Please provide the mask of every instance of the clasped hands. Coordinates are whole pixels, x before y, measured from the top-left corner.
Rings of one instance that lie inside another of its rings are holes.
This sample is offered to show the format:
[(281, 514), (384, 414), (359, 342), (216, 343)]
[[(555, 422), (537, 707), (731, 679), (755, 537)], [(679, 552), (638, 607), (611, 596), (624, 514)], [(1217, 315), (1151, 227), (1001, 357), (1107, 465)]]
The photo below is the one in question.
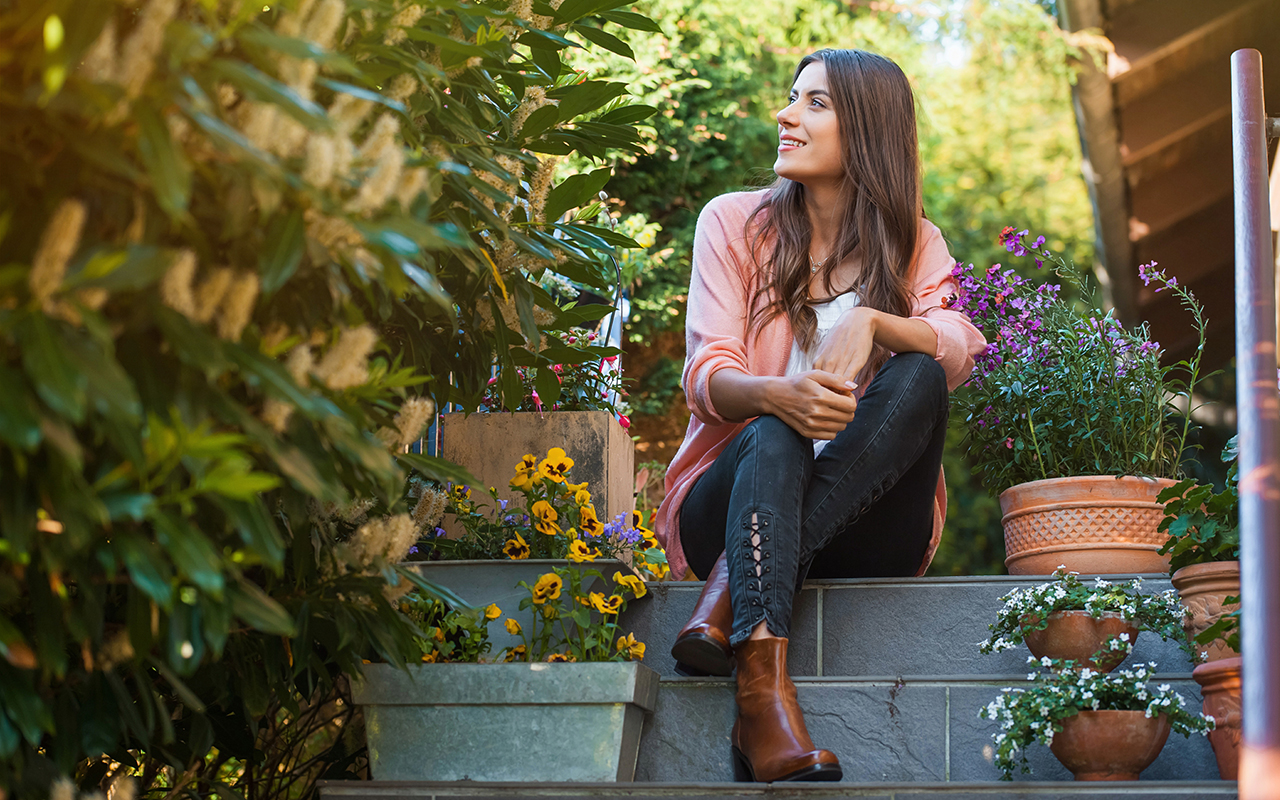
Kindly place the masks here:
[(879, 312), (866, 307), (856, 307), (844, 313), (821, 343), (814, 358), (814, 369), (791, 376), (779, 378), (771, 395), (772, 412), (800, 434), (811, 439), (832, 440), (853, 420), (858, 402), (853, 393), (857, 387), (855, 380), (869, 359), (875, 344), (876, 324)]

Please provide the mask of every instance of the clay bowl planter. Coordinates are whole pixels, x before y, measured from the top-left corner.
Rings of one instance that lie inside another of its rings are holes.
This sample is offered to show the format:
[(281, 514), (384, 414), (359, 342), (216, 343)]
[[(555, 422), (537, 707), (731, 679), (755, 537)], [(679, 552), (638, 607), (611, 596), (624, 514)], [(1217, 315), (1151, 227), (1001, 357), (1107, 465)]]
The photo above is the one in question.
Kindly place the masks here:
[(1128, 633), (1130, 643), (1136, 642), (1139, 629), (1116, 612), (1103, 612), (1101, 619), (1096, 619), (1083, 610), (1054, 611), (1049, 617), (1046, 629), (1027, 632), (1023, 638), (1032, 655), (1038, 659), (1046, 656), (1052, 659), (1072, 659), (1082, 666), (1086, 665), (1101, 672), (1110, 672), (1122, 663), (1128, 654), (1122, 651), (1110, 654), (1099, 662), (1094, 662), (1091, 657), (1104, 647), (1107, 641), (1124, 633)]
[(1205, 661), (1211, 661), (1238, 656), (1237, 652), (1226, 644), (1225, 639), (1219, 639), (1207, 645), (1194, 644), (1195, 638), (1220, 618), (1222, 614), (1237, 609), (1239, 604), (1228, 604), (1223, 601), (1228, 596), (1240, 596), (1239, 561), (1223, 561), (1189, 565), (1176, 571), (1171, 579), (1187, 612), (1183, 622), (1184, 629), (1195, 650), (1205, 654)]
[(1221, 778), (1228, 780), (1236, 780), (1238, 776), (1239, 752), (1242, 735), (1241, 690), (1241, 657), (1226, 657), (1199, 665), (1193, 671), (1192, 676), (1201, 687), (1204, 714), (1214, 718), (1216, 727), (1207, 734), (1216, 758)]
[(1049, 575), (1060, 565), (1083, 575), (1148, 573), (1168, 573), (1168, 556), (1157, 553), (1168, 537), (1157, 529), (1164, 516), (1163, 505), (1155, 500), (1160, 491), (1174, 483), (1170, 480), (1103, 476), (1078, 476), (1037, 481), (1014, 485), (1000, 494), (1007, 557), (1005, 563), (1010, 575)]
[(1145, 717), (1143, 711), (1083, 711), (1062, 721), (1063, 729), (1055, 734), (1049, 749), (1078, 781), (1093, 780), (1138, 780), (1139, 774), (1155, 760), (1166, 743), (1170, 730), (1169, 718), (1163, 714), (1150, 718)]

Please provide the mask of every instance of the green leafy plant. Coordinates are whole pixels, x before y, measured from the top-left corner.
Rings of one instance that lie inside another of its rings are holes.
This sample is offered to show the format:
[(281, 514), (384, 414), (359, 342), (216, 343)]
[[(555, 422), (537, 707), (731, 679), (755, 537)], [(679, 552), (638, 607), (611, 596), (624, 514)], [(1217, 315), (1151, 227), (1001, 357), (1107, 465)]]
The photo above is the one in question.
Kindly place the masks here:
[(575, 36), (643, 19), (602, 4), (498, 10), (476, 5), (405, 6), (337, 0), (97, 2), (14, 0), (0, 18), (0, 386), (0, 784), (41, 796), (58, 773), (89, 791), (133, 775), (140, 791), (275, 797), (307, 795), (319, 777), (356, 774), (362, 761), (358, 732), (334, 736), (327, 721), (347, 719), (346, 681), (370, 658), (399, 664), (419, 658), (416, 627), (395, 602), (411, 587), (453, 601), (397, 564), (421, 531), (408, 512), (407, 479), (469, 482), (453, 465), (405, 450), (438, 402), (479, 398), (494, 362), (542, 366), (580, 356), (539, 350), (543, 333), (576, 325), (599, 310), (561, 309), (536, 281), (548, 265), (605, 288), (613, 276), (607, 255), (634, 242), (594, 223), (589, 207), (609, 168), (554, 181), (555, 159), (577, 153), (596, 160), (635, 146), (647, 108), (627, 101), (623, 84), (574, 74), (560, 57)]
[(421, 661), (425, 663), (481, 662), (493, 647), (488, 639), (487, 621), (501, 616), (501, 609), (492, 604), (485, 607), (470, 607), (454, 608), (433, 597), (415, 591), (401, 600), (399, 609), (416, 624), (422, 635), (414, 639), (421, 652)]
[[(597, 360), (580, 363), (554, 364), (549, 367), (515, 367), (523, 395), (515, 406), (503, 406), (504, 402), (510, 403), (513, 399), (509, 396), (504, 400), (497, 390), (499, 377), (491, 378), (483, 399), (483, 408), (491, 412), (504, 411), (579, 411), (604, 410), (617, 417), (625, 428), (630, 424), (626, 415), (629, 411), (621, 368), (617, 354)], [(600, 337), (595, 332), (576, 330), (557, 333), (557, 337), (567, 346), (579, 345), (594, 346)], [(545, 389), (551, 382), (557, 385), (546, 394), (558, 398), (553, 402), (545, 402), (539, 388)]]
[(1023, 643), (1028, 632), (1046, 629), (1052, 612), (1073, 610), (1085, 611), (1095, 618), (1101, 618), (1104, 612), (1115, 612), (1139, 629), (1154, 632), (1165, 640), (1185, 641), (1181, 624), (1186, 611), (1179, 602), (1175, 589), (1148, 596), (1141, 591), (1142, 579), (1138, 578), (1115, 585), (1099, 577), (1091, 588), (1079, 580), (1078, 574), (1060, 568), (1053, 573), (1053, 580), (1033, 587), (1017, 588), (1001, 597), (1003, 605), (989, 629), (992, 635), (978, 646), (983, 654), (1009, 650)]
[(1142, 711), (1146, 717), (1167, 716), (1173, 731), (1188, 737), (1194, 733), (1205, 734), (1215, 726), (1212, 718), (1187, 710), (1185, 699), (1167, 684), (1150, 685), (1156, 665), (1151, 663), (1109, 673), (1100, 673), (1089, 668), (1077, 669), (1073, 661), (1051, 660), (1046, 658), (1040, 663), (1047, 670), (1028, 674), (1028, 688), (1004, 688), (996, 699), (979, 711), (979, 718), (998, 722), (999, 728), (993, 736), (995, 751), (994, 764), (1002, 771), (1002, 779), (1011, 780), (1015, 770), (1031, 773), (1025, 752), (1034, 742), (1049, 746), (1065, 719), (1087, 710), (1121, 710)]
[(419, 558), (524, 560), (530, 558), (568, 559), (577, 563), (593, 562), (598, 558), (624, 559), (643, 574), (660, 581), (670, 573), (666, 557), (653, 532), (643, 525), (643, 515), (635, 511), (624, 513), (607, 523), (598, 519), (587, 483), (573, 484), (571, 473), (574, 462), (562, 448), (552, 448), (541, 462), (529, 453), (516, 466), (510, 486), (521, 494), (523, 501), (515, 504), (499, 498), (492, 488), (487, 493), (492, 505), (474, 500), (476, 493), (469, 485), (451, 485), (443, 489), (424, 487), (419, 504), (425, 516), (434, 518), (438, 511), (452, 514), (464, 531), (458, 538), (431, 537), (418, 544)]
[(1170, 572), (1189, 565), (1217, 561), (1239, 560), (1238, 510), (1239, 504), (1238, 485), (1237, 438), (1233, 436), (1223, 451), (1222, 460), (1229, 465), (1224, 491), (1215, 492), (1211, 486), (1196, 484), (1195, 480), (1187, 479), (1161, 491), (1156, 499), (1164, 504), (1165, 516), (1158, 529), (1169, 533), (1169, 538), (1158, 552), (1170, 555)]
[(505, 656), (508, 661), (588, 662), (642, 660), (647, 645), (637, 641), (632, 633), (623, 633), (618, 621), (630, 598), (642, 598), (647, 592), (644, 582), (635, 576), (616, 571), (612, 578), (612, 590), (607, 594), (590, 590), (592, 577), (603, 583), (606, 579), (598, 569), (568, 566), (542, 575), (532, 587), (522, 580), (519, 585), (530, 591), (530, 597), (521, 600), (519, 610), (533, 609), (532, 630), (526, 631), (513, 619), (506, 620), (508, 632), (521, 637), (522, 643), (512, 648)]
[[(1190, 415), (1179, 411), (1173, 400), (1190, 398), (1198, 381), (1207, 328), (1202, 307), (1190, 292), (1149, 264), (1138, 269), (1144, 283), (1173, 291), (1193, 318), (1198, 337), (1195, 353), (1189, 360), (1162, 367), (1159, 343), (1151, 341), (1145, 326), (1128, 331), (1112, 315), (1090, 306), (1083, 310), (1059, 296), (1059, 284), (1034, 283), (997, 264), (982, 271), (958, 262), (953, 271), (961, 290), (948, 306), (964, 311), (987, 335), (988, 348), (977, 357), (974, 374), (955, 396), (967, 421), (967, 451), (986, 488), (996, 493), (1022, 482), (1079, 475), (1133, 475), (1176, 478), (1191, 423)], [(1075, 266), (1045, 247), (1044, 236), (1026, 242), (1027, 231), (1008, 227), (1000, 234), (1003, 245), (1016, 257), (1031, 257), (1039, 266), (1052, 261), (1059, 278), (1082, 285)]]

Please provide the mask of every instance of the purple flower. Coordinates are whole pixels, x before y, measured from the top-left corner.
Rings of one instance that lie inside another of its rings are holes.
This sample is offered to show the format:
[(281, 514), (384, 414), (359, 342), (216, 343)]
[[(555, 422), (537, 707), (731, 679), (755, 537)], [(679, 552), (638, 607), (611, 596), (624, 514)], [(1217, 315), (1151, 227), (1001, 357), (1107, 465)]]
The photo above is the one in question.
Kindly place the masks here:
[(436, 527), (434, 530), (435, 537), (438, 538), (446, 536), (446, 531), (440, 527)]

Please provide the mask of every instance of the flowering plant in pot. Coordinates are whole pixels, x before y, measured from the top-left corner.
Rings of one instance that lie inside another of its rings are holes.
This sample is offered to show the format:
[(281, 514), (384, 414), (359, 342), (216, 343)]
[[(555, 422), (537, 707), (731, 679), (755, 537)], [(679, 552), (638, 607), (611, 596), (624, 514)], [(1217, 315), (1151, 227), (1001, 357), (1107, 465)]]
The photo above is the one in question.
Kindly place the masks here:
[(624, 428), (630, 427), (629, 407), (624, 398), (627, 394), (616, 348), (602, 348), (598, 333), (576, 329), (556, 333), (561, 350), (554, 344), (543, 353), (581, 353), (566, 348), (591, 348), (607, 354), (595, 359), (580, 360), (576, 358), (547, 366), (514, 367), (523, 394), (514, 396), (509, 393), (504, 397), (497, 389), (499, 378), (493, 377), (482, 399), (483, 409), (490, 412), (511, 411), (535, 412), (558, 411), (606, 411), (618, 418)]
[(1080, 580), (1078, 575), (1059, 567), (1050, 582), (1026, 588), (1017, 588), (1000, 598), (1004, 603), (990, 627), (991, 637), (979, 645), (982, 653), (1002, 652), (1025, 642), (1034, 658), (1066, 659), (1088, 664), (1094, 670), (1109, 672), (1124, 660), (1141, 631), (1150, 631), (1166, 639), (1184, 641), (1181, 634), (1184, 611), (1173, 590), (1152, 594), (1143, 594), (1141, 577), (1122, 583), (1112, 583), (1098, 577), (1091, 587)]
[(979, 717), (999, 723), (999, 729), (993, 736), (995, 763), (1005, 780), (1011, 780), (1015, 770), (1030, 773), (1025, 751), (1034, 743), (1046, 745), (1079, 780), (1134, 780), (1155, 759), (1171, 731), (1187, 736), (1209, 732), (1214, 720), (1187, 710), (1185, 699), (1168, 684), (1150, 685), (1156, 664), (1148, 663), (1110, 673), (1102, 673), (1067, 660), (1029, 658), (1029, 663), (1037, 663), (1047, 669), (1028, 674), (1028, 688), (1004, 688), (999, 696), (979, 712)]
[[(1034, 282), (996, 264), (982, 271), (958, 262), (953, 271), (961, 289), (947, 306), (965, 311), (987, 336), (990, 345), (976, 360), (974, 375), (954, 396), (967, 421), (966, 442), (969, 458), (985, 486), (1001, 495), (1009, 570), (1016, 574), (1048, 574), (1061, 562), (1082, 573), (1164, 572), (1168, 561), (1157, 552), (1165, 539), (1155, 530), (1163, 514), (1155, 495), (1179, 475), (1179, 463), (1191, 422), (1173, 403), (1190, 394), (1198, 381), (1205, 334), (1203, 309), (1191, 293), (1150, 264), (1139, 268), (1143, 283), (1174, 292), (1193, 318), (1199, 339), (1194, 356), (1174, 365), (1161, 365), (1159, 343), (1152, 340), (1145, 326), (1126, 330), (1110, 313), (1063, 298), (1060, 283)], [(1039, 267), (1052, 262), (1057, 277), (1088, 294), (1076, 266), (1045, 248), (1043, 235), (1027, 243), (1027, 232), (1006, 228), (1000, 240), (1015, 257), (1030, 256)], [(1095, 526), (1092, 521), (1099, 512), (1109, 520), (1107, 526)]]
[[(405, 598), (400, 607), (421, 628), (422, 663), (400, 670), (389, 664), (368, 664), (354, 696), (366, 717), (372, 774), (378, 780), (581, 781), (630, 781), (634, 774), (644, 713), (655, 708), (658, 674), (640, 664), (646, 647), (617, 623), (629, 600), (645, 595), (645, 583), (618, 570), (608, 581), (597, 569), (566, 566), (544, 573), (531, 585), (524, 581), (521, 609), (534, 611), (531, 625), (507, 617), (504, 627), (521, 640), (483, 664), (491, 649), (485, 621), (503, 616), (500, 607), (449, 608), (434, 599), (416, 594)], [(420, 735), (422, 730), (455, 730), (463, 726), (471, 733), (465, 737)], [(541, 731), (571, 729), (574, 737), (540, 735)], [(510, 746), (513, 736), (523, 744), (516, 752)], [(603, 581), (605, 592), (593, 589)]]

